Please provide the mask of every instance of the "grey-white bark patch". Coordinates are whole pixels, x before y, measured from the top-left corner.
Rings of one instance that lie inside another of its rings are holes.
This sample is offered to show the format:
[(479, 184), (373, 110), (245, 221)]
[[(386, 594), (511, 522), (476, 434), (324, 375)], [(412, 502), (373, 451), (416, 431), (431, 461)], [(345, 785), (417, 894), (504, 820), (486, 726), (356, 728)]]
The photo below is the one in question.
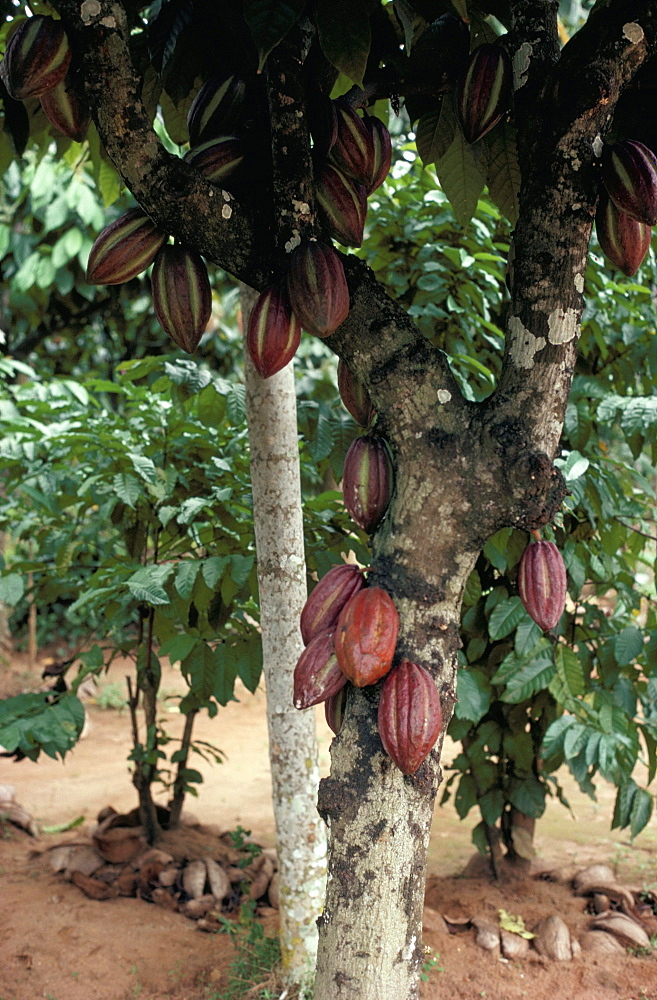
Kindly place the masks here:
[(548, 338), (549, 342), (556, 345), (570, 342), (577, 334), (579, 322), (579, 315), (577, 311), (571, 308), (564, 310), (559, 307), (552, 312), (548, 318)]
[(224, 204), (222, 208), (222, 212), (221, 213), (223, 218), (229, 220), (232, 215), (232, 208), (229, 204)]
[(450, 401), (452, 397), (450, 391), (443, 389), (437, 391), (438, 402), (441, 404), (445, 404)]
[(644, 38), (644, 32), (641, 26), (635, 22), (628, 22), (623, 27), (623, 35), (633, 44), (639, 44)]
[(291, 238), (285, 243), (284, 248), (286, 253), (289, 253), (297, 247), (301, 242), (301, 236), (299, 232), (295, 230)]
[(101, 5), (99, 0), (86, 0), (81, 4), (80, 11), (81, 17), (84, 22), (89, 22), (101, 12)]
[(535, 355), (546, 346), (546, 338), (534, 336), (523, 324), (519, 317), (513, 316), (508, 320), (508, 328), (511, 339), (510, 358), (518, 368), (529, 369), (533, 368)]
[(514, 55), (513, 60), (513, 66), (514, 90), (517, 91), (527, 82), (526, 76), (529, 68), (532, 50), (531, 44), (527, 42), (523, 42)]
[(574, 284), (576, 289), (578, 293), (582, 294), (584, 287), (584, 278), (583, 274), (579, 273), (575, 275)]
[(604, 144), (601, 135), (597, 134), (594, 139), (592, 143), (593, 152), (596, 157), (601, 157)]

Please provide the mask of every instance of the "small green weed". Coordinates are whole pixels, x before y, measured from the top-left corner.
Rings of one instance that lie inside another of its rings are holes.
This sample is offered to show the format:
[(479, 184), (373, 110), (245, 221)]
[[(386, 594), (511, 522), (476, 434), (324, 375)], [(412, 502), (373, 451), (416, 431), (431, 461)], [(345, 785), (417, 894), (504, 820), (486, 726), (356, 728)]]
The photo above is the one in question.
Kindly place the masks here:
[(237, 850), (245, 851), (248, 856), (239, 860), (239, 867), (244, 868), (253, 862), (262, 852), (262, 848), (257, 844), (247, 841), (246, 838), (250, 836), (251, 832), (239, 826), (233, 831), (229, 831), (227, 835), (230, 839), (232, 846)]
[(440, 958), (438, 953), (431, 955), (431, 949), (426, 948), (425, 952), (427, 956), (422, 964), (420, 978), (423, 982), (427, 982), (432, 971), (444, 972), (444, 967), (438, 965)]
[(125, 710), (127, 706), (127, 697), (126, 692), (122, 684), (116, 683), (109, 683), (102, 686), (94, 699), (99, 708), (106, 710), (117, 710), (121, 712)]
[(280, 946), (277, 938), (269, 938), (265, 936), (263, 927), (255, 918), (255, 902), (250, 900), (243, 904), (237, 922), (222, 918), (223, 932), (228, 933), (231, 937), (236, 953), (228, 968), (228, 986), (222, 991), (213, 993), (207, 1000), (237, 1000), (247, 994), (253, 1000), (274, 1000), (275, 995), (271, 988), (275, 983), (274, 969), (280, 960)]

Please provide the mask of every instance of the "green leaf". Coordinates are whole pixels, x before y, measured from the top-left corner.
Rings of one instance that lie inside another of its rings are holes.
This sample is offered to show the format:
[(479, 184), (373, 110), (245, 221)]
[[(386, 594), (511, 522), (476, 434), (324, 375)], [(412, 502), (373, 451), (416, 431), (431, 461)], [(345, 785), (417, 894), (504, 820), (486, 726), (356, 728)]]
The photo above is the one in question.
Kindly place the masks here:
[(85, 715), (83, 704), (74, 694), (66, 693), (53, 702), (50, 691), (31, 694), (23, 694), (0, 701), (0, 744), (9, 752), (20, 751), (33, 760), (37, 760), (41, 750), (54, 759), (59, 755), (63, 759), (66, 753), (75, 745), (83, 728)]
[(225, 643), (220, 643), (214, 651), (215, 665), (215, 681), (212, 694), (219, 704), (225, 706), (229, 701), (234, 700), (234, 686), (238, 670), (238, 659), (235, 655), (232, 647)]
[(200, 561), (193, 559), (185, 559), (179, 564), (174, 584), (177, 592), (182, 598), (186, 600), (190, 598), (193, 591), (194, 585), (200, 566)]
[(444, 156), (453, 142), (456, 131), (456, 123), (452, 99), (448, 96), (436, 109), (422, 115), (418, 121), (416, 128), (416, 145), (418, 153), (424, 165), (434, 164)]
[(170, 603), (170, 599), (163, 587), (163, 583), (174, 570), (173, 564), (166, 566), (154, 566), (142, 567), (127, 580), (127, 587), (136, 599), (154, 605), (161, 605)]
[(572, 698), (582, 697), (585, 692), (585, 680), (582, 668), (576, 653), (569, 647), (559, 643), (555, 648), (555, 661), (559, 676)]
[(194, 647), (199, 641), (195, 636), (186, 633), (177, 635), (168, 640), (162, 644), (159, 650), (160, 657), (168, 657), (172, 664), (184, 660), (191, 652)]
[(451, 203), (457, 222), (465, 228), (476, 211), (478, 200), (484, 188), (485, 182), (478, 168), (470, 148), (458, 130), (449, 148), (436, 163), (435, 168), (440, 185)]
[(633, 801), (630, 817), (630, 830), (632, 838), (636, 837), (647, 825), (652, 815), (654, 805), (654, 801), (652, 796), (646, 789), (638, 788)]
[(471, 147), (478, 167), (489, 190), (490, 196), (499, 209), (507, 218), (513, 227), (517, 222), (519, 210), (519, 194), (521, 179), (517, 156), (515, 129), (505, 119)]
[(477, 571), (473, 570), (467, 580), (463, 600), (464, 605), (468, 607), (476, 605), (482, 594), (482, 589), (481, 580)]
[(491, 640), (502, 638), (512, 632), (528, 616), (518, 596), (514, 596), (498, 604), (490, 615), (488, 629)]
[(365, 0), (317, 0), (315, 16), (321, 48), (329, 62), (358, 86), (363, 87), (363, 80), (371, 45), (371, 35), (369, 17), (369, 3)]
[(255, 44), (259, 57), (258, 73), (262, 71), (267, 57), (272, 50), (282, 39), (289, 30), (298, 20), (305, 5), (305, 0), (245, 0), (244, 9), (244, 16)]
[(141, 490), (139, 482), (133, 475), (129, 474), (120, 473), (115, 475), (112, 482), (114, 491), (121, 501), (130, 507), (134, 509), (135, 505), (141, 494)]
[(5, 604), (10, 608), (14, 608), (19, 602), (23, 596), (25, 591), (24, 581), (22, 575), (15, 573), (10, 573), (5, 576), (0, 577), (0, 602)]
[(225, 568), (229, 562), (229, 556), (222, 557), (212, 556), (202, 562), (202, 575), (205, 582), (209, 589), (214, 591), (217, 583), (221, 578)]
[(458, 669), (457, 676), (457, 700), (454, 714), (458, 718), (471, 720), (475, 724), (479, 722), (489, 709), (492, 699), (492, 690), (490, 682), (486, 676), (481, 670), (470, 668)]
[(458, 789), (455, 796), (454, 803), (457, 813), (463, 820), (470, 810), (477, 802), (477, 794), (475, 778), (470, 774), (466, 773), (460, 778)]
[(628, 626), (616, 636), (613, 641), (614, 647), (614, 652), (617, 663), (621, 666), (626, 666), (633, 662), (643, 651), (644, 645), (642, 632), (635, 626)]
[(494, 826), (497, 821), (503, 813), (505, 804), (505, 798), (503, 790), (498, 787), (494, 787), (481, 796), (478, 803), (483, 820), (490, 827)]
[(206, 427), (219, 428), (225, 419), (226, 411), (226, 396), (217, 391), (214, 385), (208, 385), (198, 394), (198, 414), (201, 421)]
[(533, 777), (520, 781), (512, 780), (509, 789), (509, 800), (513, 806), (525, 815), (534, 818), (539, 818), (545, 810), (546, 787)]

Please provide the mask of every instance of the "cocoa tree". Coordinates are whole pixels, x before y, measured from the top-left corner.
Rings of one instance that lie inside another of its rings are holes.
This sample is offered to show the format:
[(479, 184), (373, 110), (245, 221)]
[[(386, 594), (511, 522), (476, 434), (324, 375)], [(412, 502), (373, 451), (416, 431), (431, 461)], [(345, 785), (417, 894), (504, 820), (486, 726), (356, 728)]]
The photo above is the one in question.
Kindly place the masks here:
[[(598, 236), (617, 266), (631, 270), (648, 250), (649, 223), (630, 224), (608, 207), (599, 171), (606, 140), (635, 139), (655, 149), (649, 82), (657, 46), (657, 3), (611, 0), (587, 5), (588, 20), (567, 40), (555, 2), (402, 0), (351, 3), (236, 0), (216, 7), (182, 0), (144, 10), (127, 3), (58, 1), (53, 5), (63, 22), (75, 57), (71, 87), (81, 82), (105, 154), (155, 227), (262, 292), (289, 273), (302, 325), (325, 340), (365, 387), (377, 412), (376, 435), (387, 440), (394, 462), (395, 486), (386, 515), (374, 531), (368, 585), (392, 595), (400, 621), (395, 655), (430, 671), (440, 695), (444, 724), (454, 709), (461, 604), (468, 580), (486, 540), (505, 527), (529, 533), (553, 520), (567, 491), (555, 464), (577, 353), (588, 245), (599, 199)], [(395, 111), (403, 100), (425, 162), (432, 163), (461, 225), (466, 225), (484, 185), (514, 225), (507, 277), (509, 289), (502, 365), (494, 392), (480, 402), (467, 398), (448, 361), (356, 255), (307, 252), (317, 237), (359, 243), (365, 206), (362, 194), (324, 165), (334, 138), (329, 96), (348, 91), (339, 113), (352, 124), (346, 147), (359, 146), (353, 112), (389, 99)], [(421, 951), (422, 890), (430, 823), (440, 777), (440, 742), (412, 775), (405, 775), (383, 751), (377, 725), (378, 686), (349, 687), (342, 728), (332, 745), (332, 774), (320, 785), (319, 808), (330, 829), (329, 882), (320, 935), (315, 991), (318, 998), (417, 997)], [(222, 63), (220, 85), (237, 76), (245, 85), (243, 146), (223, 145), (213, 182), (171, 146), (186, 144), (185, 116), (199, 83), (215, 74)], [(25, 131), (26, 114), (5, 99), (6, 123), (15, 138)], [(239, 160), (244, 167), (228, 179), (222, 171)], [(512, 103), (506, 103), (510, 66), (513, 70)], [(468, 55), (486, 44), (485, 57)]]

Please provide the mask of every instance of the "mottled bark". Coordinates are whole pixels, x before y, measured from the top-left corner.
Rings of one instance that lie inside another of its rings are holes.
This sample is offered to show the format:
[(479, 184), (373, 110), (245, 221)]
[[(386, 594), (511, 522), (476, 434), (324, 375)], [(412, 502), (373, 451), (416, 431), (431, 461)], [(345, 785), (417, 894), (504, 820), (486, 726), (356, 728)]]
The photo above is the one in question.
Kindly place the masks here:
[[(246, 396), (258, 571), (260, 611), (274, 809), (280, 873), (280, 931), (283, 971), (289, 982), (301, 982), (312, 973), (317, 949), (317, 919), (321, 911), (326, 877), (326, 832), (316, 808), (319, 773), (314, 711), (296, 711), (292, 701), (294, 666), (303, 649), (299, 626), (300, 613), (307, 596), (294, 375), (292, 365), (263, 381), (246, 355)], [(243, 286), (241, 294), (242, 316), (249, 317), (256, 295)]]

